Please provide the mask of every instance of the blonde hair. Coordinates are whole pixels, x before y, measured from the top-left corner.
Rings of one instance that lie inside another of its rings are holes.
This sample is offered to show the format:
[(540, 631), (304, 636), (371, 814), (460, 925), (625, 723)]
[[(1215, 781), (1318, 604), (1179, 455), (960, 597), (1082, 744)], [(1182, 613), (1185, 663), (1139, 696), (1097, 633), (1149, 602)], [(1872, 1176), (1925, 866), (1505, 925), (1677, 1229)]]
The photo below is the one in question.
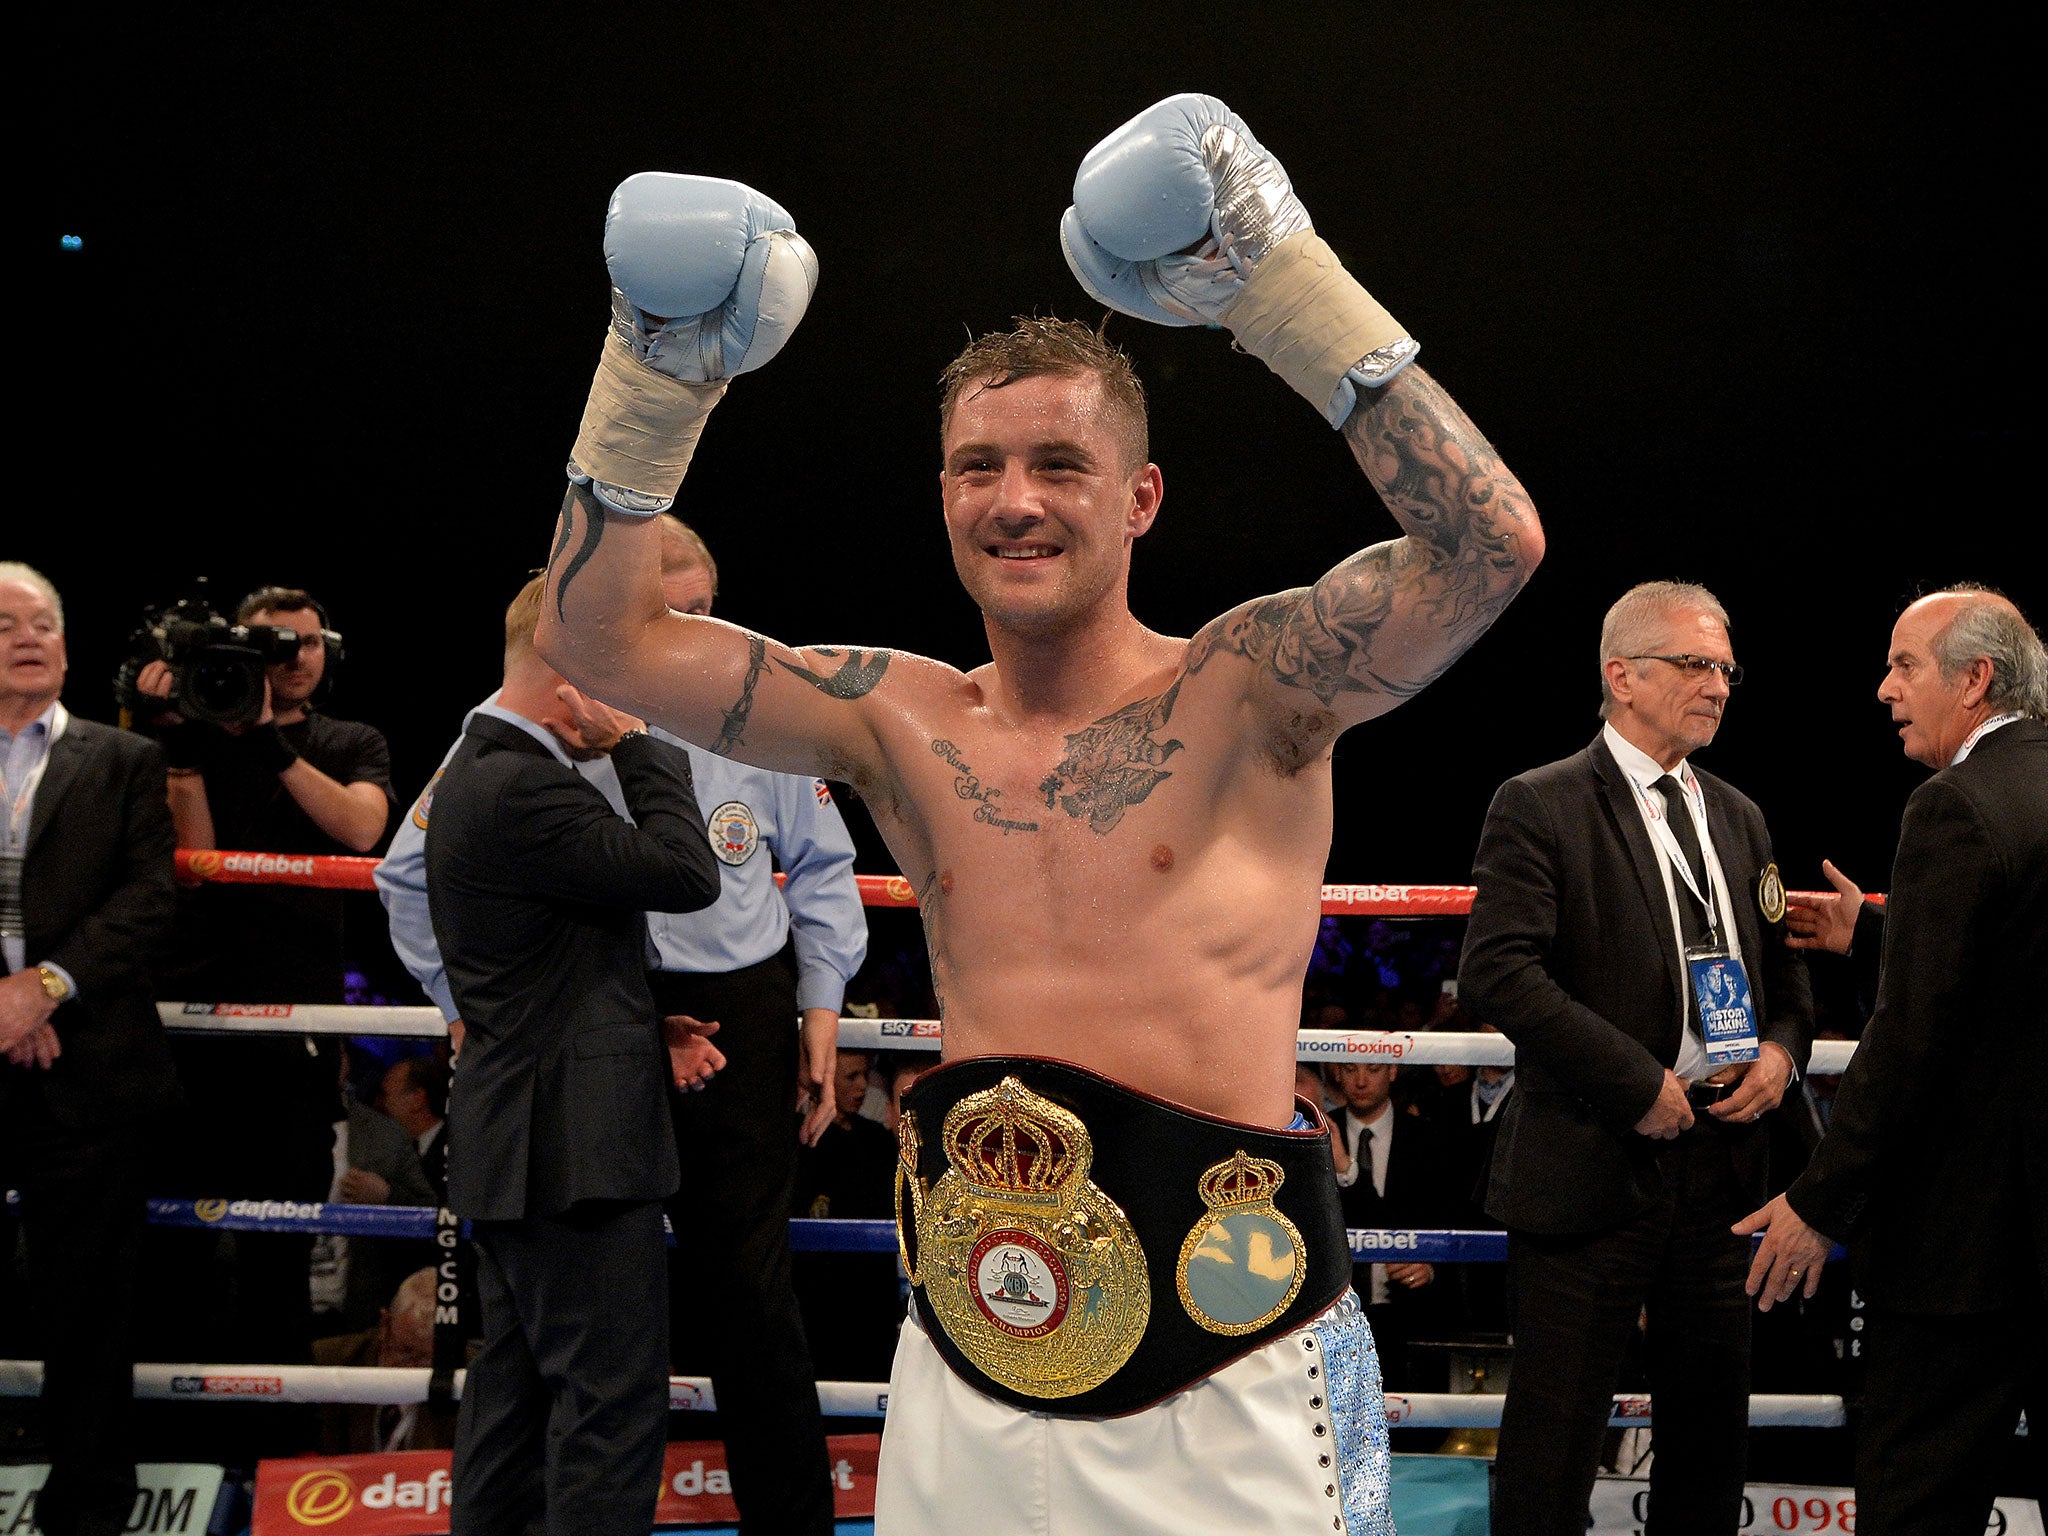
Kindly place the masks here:
[(546, 581), (545, 575), (538, 575), (527, 581), (505, 610), (505, 659), (508, 667), (519, 657), (534, 652), (535, 638), (542, 607)]

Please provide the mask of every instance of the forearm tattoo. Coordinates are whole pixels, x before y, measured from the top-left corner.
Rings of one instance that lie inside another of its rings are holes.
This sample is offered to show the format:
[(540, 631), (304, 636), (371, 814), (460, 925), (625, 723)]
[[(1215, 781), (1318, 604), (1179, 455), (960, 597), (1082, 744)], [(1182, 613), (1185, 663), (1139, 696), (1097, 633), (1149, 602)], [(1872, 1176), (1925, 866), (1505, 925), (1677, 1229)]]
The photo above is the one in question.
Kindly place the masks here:
[[(1307, 691), (1327, 707), (1343, 694), (1378, 694), (1401, 701), (1431, 683), (1499, 616), (1527, 577), (1522, 536), (1534, 527), (1534, 507), (1492, 447), (1431, 378), (1412, 366), (1386, 388), (1370, 392), (1343, 429), (1354, 455), (1406, 532), (1406, 537), (1370, 547), (1338, 565), (1314, 585), (1276, 595), (1217, 621), (1196, 635), (1187, 668), (1194, 673), (1217, 651), (1245, 657), (1284, 685)], [(1398, 618), (1402, 644), (1386, 645), (1380, 631)]]
[(986, 786), (964, 761), (956, 745), (946, 738), (931, 742), (931, 750), (957, 771), (953, 788), (960, 799), (976, 802), (972, 816), (975, 821), (996, 827), (1006, 835), (1012, 832), (1038, 832), (1040, 823), (1006, 816), (999, 804), (1003, 791), (999, 788)]
[(585, 486), (571, 485), (565, 497), (557, 541), (548, 561), (551, 577), (557, 560), (570, 539), (573, 508), (583, 511), (586, 524), (586, 537), (556, 583), (555, 596), (558, 620), (567, 623), (564, 605), (570, 583), (594, 554), (603, 535), (605, 522), (601, 507)]
[(1085, 819), (1093, 832), (1103, 836), (1113, 830), (1130, 807), (1140, 803), (1172, 773), (1162, 765), (1184, 745), (1180, 740), (1164, 738), (1185, 673), (1161, 695), (1132, 703), (1065, 738), (1066, 754), (1039, 787), (1048, 809), (1059, 809), (1075, 819)]

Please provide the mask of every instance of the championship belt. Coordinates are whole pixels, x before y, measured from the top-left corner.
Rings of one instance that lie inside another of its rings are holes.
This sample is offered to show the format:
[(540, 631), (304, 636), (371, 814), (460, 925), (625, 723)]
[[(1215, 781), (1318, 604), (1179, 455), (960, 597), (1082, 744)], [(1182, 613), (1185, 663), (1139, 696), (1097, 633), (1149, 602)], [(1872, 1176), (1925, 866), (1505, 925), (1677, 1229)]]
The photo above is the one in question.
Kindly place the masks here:
[(1097, 1417), (1130, 1414), (1184, 1389), (1325, 1311), (1350, 1286), (1352, 1266), (1329, 1146), (1329, 1128), (1317, 1109), (1313, 1128), (1290, 1132), (1242, 1125), (1146, 1095), (1066, 1062), (1015, 1056), (972, 1058), (925, 1073), (905, 1093), (898, 1127), (897, 1224), (903, 1260), (926, 1332), (954, 1372), (989, 1396), (1029, 1411)]

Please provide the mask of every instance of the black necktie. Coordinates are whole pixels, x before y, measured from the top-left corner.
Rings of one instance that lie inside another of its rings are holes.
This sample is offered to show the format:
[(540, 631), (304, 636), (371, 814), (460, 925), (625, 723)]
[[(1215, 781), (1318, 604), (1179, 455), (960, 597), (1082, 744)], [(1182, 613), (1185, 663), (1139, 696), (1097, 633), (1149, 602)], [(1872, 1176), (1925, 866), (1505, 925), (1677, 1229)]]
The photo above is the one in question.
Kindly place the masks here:
[(1691, 890), (1680, 889), (1675, 893), (1680, 914), (1683, 941), (1688, 948), (1713, 942), (1703, 899), (1709, 888), (1705, 865), (1695, 826), (1681, 786), (1675, 778), (1667, 774), (1652, 785), (1664, 796), (1666, 820), (1675, 835), (1693, 881), (1693, 888), (1702, 894), (1696, 899)]
[(1374, 1173), (1372, 1150), (1373, 1132), (1370, 1127), (1361, 1127), (1357, 1151), (1358, 1175), (1376, 1202), (1380, 1196)]

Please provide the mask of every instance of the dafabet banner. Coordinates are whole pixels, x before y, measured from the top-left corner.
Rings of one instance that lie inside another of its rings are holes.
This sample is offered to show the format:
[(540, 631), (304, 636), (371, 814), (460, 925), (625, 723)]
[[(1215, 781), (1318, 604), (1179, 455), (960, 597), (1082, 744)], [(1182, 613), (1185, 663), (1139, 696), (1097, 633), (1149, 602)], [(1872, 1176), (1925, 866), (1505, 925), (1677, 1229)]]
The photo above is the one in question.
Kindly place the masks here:
[[(258, 1470), (251, 1536), (443, 1536), (450, 1528), (451, 1454), (443, 1450), (263, 1461)], [(679, 1442), (668, 1445), (655, 1517), (656, 1525), (733, 1524), (738, 1520), (721, 1443)], [(831, 1436), (827, 1445), (838, 1518), (873, 1516), (878, 1435)]]

